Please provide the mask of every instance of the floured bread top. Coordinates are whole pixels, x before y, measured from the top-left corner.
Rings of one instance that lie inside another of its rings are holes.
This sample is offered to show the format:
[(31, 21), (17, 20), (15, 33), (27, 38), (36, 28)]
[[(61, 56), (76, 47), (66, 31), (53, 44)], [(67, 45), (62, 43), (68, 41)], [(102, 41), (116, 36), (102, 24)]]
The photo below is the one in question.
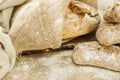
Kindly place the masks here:
[(114, 5), (109, 7), (108, 8), (105, 12), (104, 17), (104, 19), (108, 22), (115, 22), (120, 23), (120, 2), (118, 3), (114, 3)]
[(29, 50), (47, 49), (48, 48), (56, 48), (60, 47), (60, 46), (62, 42), (62, 6), (62, 0), (51, 0), (47, 1), (41, 0), (34, 0), (20, 7), (14, 16), (10, 32), (9, 33), (10, 36), (12, 40), (14, 45), (17, 52), (18, 53), (22, 51)]

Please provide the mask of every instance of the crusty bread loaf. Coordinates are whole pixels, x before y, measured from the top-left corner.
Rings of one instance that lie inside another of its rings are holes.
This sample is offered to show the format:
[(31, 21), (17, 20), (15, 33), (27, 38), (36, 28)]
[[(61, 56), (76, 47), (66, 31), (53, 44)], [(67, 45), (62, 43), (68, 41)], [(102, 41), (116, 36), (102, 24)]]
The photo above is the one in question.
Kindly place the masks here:
[(47, 49), (48, 48), (57, 48), (61, 46), (62, 40), (62, 7), (61, 8), (63, 0), (34, 0), (32, 1), (27, 3), (20, 7), (15, 14), (13, 19), (12, 21), (12, 25), (9, 34), (13, 42), (15, 48), (17, 52), (18, 53), (22, 51), (29, 50)]
[(111, 6), (105, 11), (104, 18), (107, 22), (116, 22), (120, 23), (120, 3), (116, 3), (112, 6)]
[(120, 24), (115, 24), (107, 23), (109, 24), (104, 24), (100, 26), (96, 33), (96, 37), (97, 39), (102, 45), (107, 46), (114, 44), (119, 44), (120, 42)]
[(63, 30), (63, 39), (71, 38), (79, 36), (84, 35), (93, 31), (98, 26), (99, 22), (99, 17), (98, 13), (96, 9), (86, 4), (76, 0), (74, 0), (69, 3), (71, 4), (69, 4), (67, 9), (66, 12), (64, 19)]
[(112, 46), (106, 47), (101, 46), (98, 42), (94, 41), (92, 42), (90, 42), (82, 43), (75, 47), (72, 57), (74, 62), (75, 63), (79, 65), (85, 65), (94, 66), (101, 67), (107, 69), (113, 70), (116, 71), (120, 71), (120, 48), (116, 46)]

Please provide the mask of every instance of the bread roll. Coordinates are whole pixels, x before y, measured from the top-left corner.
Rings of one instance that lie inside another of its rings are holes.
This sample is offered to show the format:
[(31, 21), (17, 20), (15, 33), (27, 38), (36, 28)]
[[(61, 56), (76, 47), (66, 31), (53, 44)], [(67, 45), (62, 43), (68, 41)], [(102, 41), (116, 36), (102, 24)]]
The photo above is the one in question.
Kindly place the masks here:
[(90, 42), (82, 43), (75, 47), (72, 57), (74, 62), (75, 63), (79, 65), (86, 65), (100, 67), (107, 69), (113, 70), (116, 71), (120, 71), (120, 53), (119, 55), (120, 51), (120, 48), (116, 46), (112, 46), (106, 47), (101, 46), (98, 42), (94, 41), (92, 42)]
[(72, 0), (69, 4), (67, 9), (66, 12), (64, 19), (63, 29), (63, 33), (62, 36), (63, 34), (63, 39), (71, 38), (79, 36), (84, 35), (93, 31), (98, 26), (99, 22), (99, 17), (98, 13), (96, 9), (86, 4), (76, 0)]
[(13, 19), (11, 28), (9, 34), (11, 38), (17, 53), (19, 53), (23, 51), (30, 50), (46, 49), (49, 48), (57, 48), (61, 46), (62, 40), (62, 25), (63, 21), (62, 16), (62, 0), (34, 0), (32, 1), (27, 3), (19, 8), (15, 14)]
[(108, 22), (115, 22), (120, 23), (120, 3), (114, 3), (114, 5), (109, 7), (105, 12), (104, 17), (104, 19)]
[(104, 24), (100, 26), (96, 33), (96, 37), (99, 42), (103, 45), (105, 46), (109, 46), (113, 44), (119, 44), (120, 42), (120, 24)]

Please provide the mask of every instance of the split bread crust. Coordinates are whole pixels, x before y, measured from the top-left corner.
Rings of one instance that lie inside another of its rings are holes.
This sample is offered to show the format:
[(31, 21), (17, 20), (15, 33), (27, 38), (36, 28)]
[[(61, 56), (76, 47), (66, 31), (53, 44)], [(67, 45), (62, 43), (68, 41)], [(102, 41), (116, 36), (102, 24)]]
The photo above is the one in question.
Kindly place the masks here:
[(109, 24), (104, 24), (99, 26), (99, 28), (96, 33), (96, 37), (100, 44), (104, 45), (105, 46), (109, 46), (113, 44), (120, 44), (120, 24), (115, 24), (107, 23)]
[(114, 5), (109, 7), (105, 12), (104, 16), (103, 16), (106, 21), (109, 22), (113, 22), (120, 23), (120, 3), (114, 3)]
[(111, 70), (115, 71), (119, 71), (120, 73), (120, 48), (116, 46), (112, 46), (114, 45), (107, 47), (101, 46), (98, 42), (94, 41), (90, 42), (82, 43), (78, 45), (74, 48), (74, 49), (73, 53), (72, 58), (75, 64), (81, 65), (85, 65), (90, 66), (100, 67)]
[(81, 2), (77, 0), (72, 0), (69, 4), (66, 10), (66, 12), (64, 18), (63, 27), (62, 38), (65, 39), (71, 38), (84, 35), (89, 33), (95, 30), (98, 25), (100, 20), (97, 10), (93, 7), (88, 5), (88, 4)]

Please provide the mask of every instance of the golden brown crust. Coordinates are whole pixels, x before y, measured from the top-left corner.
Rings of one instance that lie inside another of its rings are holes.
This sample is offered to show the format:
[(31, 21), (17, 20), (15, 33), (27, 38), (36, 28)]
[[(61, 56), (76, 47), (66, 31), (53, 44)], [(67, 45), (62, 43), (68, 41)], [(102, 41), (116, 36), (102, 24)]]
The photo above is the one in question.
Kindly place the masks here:
[(98, 10), (96, 10), (92, 7), (84, 3), (80, 2), (76, 0), (73, 1), (72, 0), (68, 6), (68, 10), (67, 8), (66, 13), (64, 18), (63, 31), (63, 39), (71, 38), (79, 36), (84, 35), (93, 31), (98, 26), (99, 22), (99, 17), (97, 11)]

